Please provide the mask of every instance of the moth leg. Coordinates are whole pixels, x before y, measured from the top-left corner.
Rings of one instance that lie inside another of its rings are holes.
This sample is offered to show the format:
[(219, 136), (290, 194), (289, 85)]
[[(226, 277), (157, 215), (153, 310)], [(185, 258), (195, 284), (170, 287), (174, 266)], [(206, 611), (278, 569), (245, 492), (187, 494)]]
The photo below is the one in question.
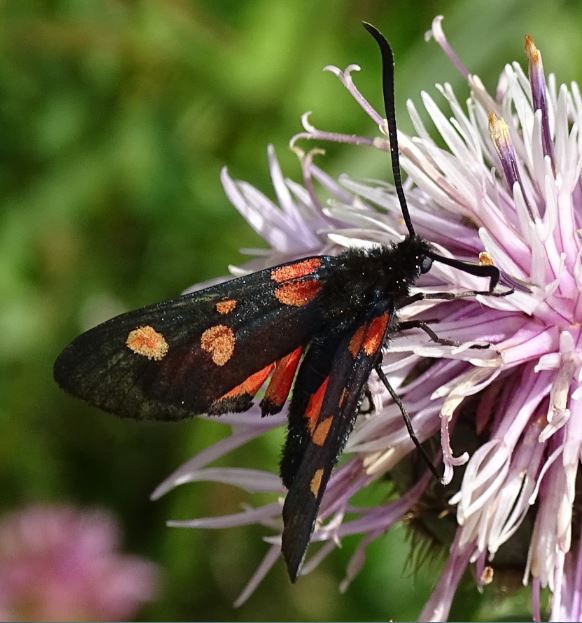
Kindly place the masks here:
[(409, 329), (418, 328), (425, 332), (433, 342), (443, 345), (452, 346), (458, 346), (461, 344), (453, 340), (442, 338), (440, 338), (436, 332), (432, 330), (426, 321), (416, 320), (408, 321), (400, 322), (398, 326), (398, 331), (408, 330)]
[[(437, 333), (430, 327), (427, 321), (416, 320), (412, 321), (408, 321), (400, 322), (398, 326), (398, 331), (410, 329), (418, 328), (425, 332), (433, 342), (443, 345), (450, 346), (461, 346), (460, 342), (457, 341), (439, 337)], [(489, 344), (477, 344), (469, 347), (471, 349), (485, 349), (489, 348)]]
[(407, 305), (423, 300), (454, 300), (474, 297), (478, 295), (497, 297), (504, 297), (514, 293), (514, 289), (509, 289), (502, 292), (494, 292), (479, 290), (466, 290), (458, 293), (444, 292), (429, 293), (419, 292), (406, 298), (396, 307), (399, 309)]
[(410, 437), (428, 467), (436, 479), (440, 481), (441, 477), (436, 469), (427, 453), (420, 443), (414, 431), (410, 417), (400, 398), (396, 392), (391, 386), (379, 363), (377, 363), (374, 368), (380, 379), (390, 394), (392, 398), (400, 410)]

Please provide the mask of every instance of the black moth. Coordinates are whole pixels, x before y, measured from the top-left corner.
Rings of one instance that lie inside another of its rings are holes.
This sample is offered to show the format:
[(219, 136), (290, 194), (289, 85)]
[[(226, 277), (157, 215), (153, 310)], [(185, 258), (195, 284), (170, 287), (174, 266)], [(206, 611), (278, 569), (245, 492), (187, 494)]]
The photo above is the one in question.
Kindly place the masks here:
[[(405, 410), (381, 369), (382, 351), (393, 334), (412, 327), (424, 330), (434, 342), (453, 343), (439, 338), (424, 322), (398, 322), (397, 311), (427, 294), (410, 295), (410, 286), (437, 261), (490, 280), (486, 292), (464, 292), (463, 297), (479, 294), (505, 295), (494, 291), (500, 273), (494, 266), (476, 265), (441, 257), (413, 229), (401, 183), (394, 107), (393, 56), (389, 44), (372, 25), (363, 24), (380, 46), (383, 64), (383, 89), (394, 179), (408, 233), (402, 242), (369, 250), (349, 250), (337, 256), (312, 256), (251, 274), (206, 289), (120, 315), (78, 336), (59, 356), (54, 367), (54, 378), (64, 390), (118, 416), (140, 419), (177, 420), (203, 413), (221, 414), (248, 410), (257, 391), (269, 380), (260, 405), (264, 416), (281, 411), (295, 382), (289, 409), (288, 431), (281, 463), (281, 477), (288, 491), (283, 510), (282, 550), (292, 582), (296, 579), (330, 475), (358, 414), (358, 405), (368, 377), (374, 369), (401, 409), (411, 437), (436, 475), (436, 471), (417, 440)], [(431, 294), (430, 298), (457, 298), (449, 293)]]

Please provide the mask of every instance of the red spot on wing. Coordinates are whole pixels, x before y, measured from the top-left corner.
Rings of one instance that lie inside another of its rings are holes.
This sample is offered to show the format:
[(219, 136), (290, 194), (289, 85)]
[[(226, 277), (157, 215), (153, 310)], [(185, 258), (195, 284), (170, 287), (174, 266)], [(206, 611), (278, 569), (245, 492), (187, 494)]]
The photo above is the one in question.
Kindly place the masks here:
[(352, 356), (355, 358), (360, 350), (365, 335), (365, 331), (367, 326), (364, 324), (359, 327), (352, 336), (349, 343), (348, 348)]
[(316, 391), (310, 396), (305, 413), (305, 417), (308, 421), (307, 424), (309, 432), (312, 433), (315, 429), (318, 421), (329, 380), (328, 376)]
[(362, 347), (368, 356), (375, 354), (381, 346), (388, 324), (390, 316), (386, 311), (385, 313), (372, 319), (367, 328), (366, 335), (363, 341)]
[(262, 369), (252, 374), (240, 384), (233, 388), (218, 399), (218, 401), (226, 400), (239, 397), (245, 395), (250, 397), (254, 397), (273, 369), (274, 364), (269, 364)]
[(375, 317), (369, 322), (362, 325), (355, 331), (349, 343), (348, 348), (354, 359), (362, 350), (366, 356), (371, 356), (375, 354), (381, 346), (390, 318), (389, 312), (385, 313)]
[(303, 306), (312, 301), (318, 293), (322, 285), (320, 281), (315, 279), (310, 279), (301, 281), (291, 282), (280, 286), (275, 289), (275, 296), (282, 304), (299, 307)]
[(288, 397), (303, 350), (303, 347), (299, 347), (288, 355), (275, 362), (275, 368), (266, 391), (265, 396), (261, 404), (263, 415), (276, 413), (280, 411)]
[(300, 278), (314, 273), (321, 265), (321, 259), (317, 257), (299, 261), (295, 263), (275, 268), (271, 271), (271, 277), (274, 282), (281, 283), (294, 279)]

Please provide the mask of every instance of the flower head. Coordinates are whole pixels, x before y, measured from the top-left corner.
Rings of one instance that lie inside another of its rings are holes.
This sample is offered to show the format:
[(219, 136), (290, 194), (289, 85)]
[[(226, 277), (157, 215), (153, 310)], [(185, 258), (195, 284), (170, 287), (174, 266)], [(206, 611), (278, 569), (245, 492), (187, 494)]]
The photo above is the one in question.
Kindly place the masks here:
[[(436, 86), (449, 112), (443, 113), (431, 95), (423, 91), (421, 101), (441, 139), (435, 142), (411, 100), (407, 107), (417, 135), (399, 134), (402, 165), (408, 175), (406, 190), (415, 229), (444, 255), (497, 266), (514, 294), (501, 298), (482, 296), (446, 302), (426, 301), (403, 308), (400, 319), (430, 319), (439, 336), (461, 342), (457, 345), (436, 344), (420, 331), (401, 332), (390, 343), (382, 366), (408, 408), (416, 434), (422, 442), (438, 434), (446, 489), (439, 489), (440, 511), (434, 517), (453, 526), (449, 560), (421, 619), (445, 620), (457, 585), (468, 565), (474, 564), (480, 586), (496, 581), (496, 571), (509, 563), (520, 570), (525, 584), (531, 582), (533, 615), (540, 618), (540, 588), (548, 587), (552, 593), (551, 618), (578, 620), (582, 617), (580, 523), (576, 515), (576, 477), (582, 449), (582, 301), (582, 229), (582, 139), (579, 130), (582, 119), (582, 100), (577, 84), (557, 86), (553, 75), (546, 81), (539, 52), (530, 37), (526, 38), (529, 78), (517, 63), (505, 67), (494, 98), (450, 48), (437, 17), (431, 33), (466, 79), (471, 93), (464, 107), (447, 84)], [(284, 178), (271, 149), (268, 155), (279, 207), (254, 189), (223, 172), (223, 182), (230, 199), (272, 246), (266, 265), (314, 252), (338, 252), (347, 246), (363, 246), (400, 240), (405, 233), (394, 188), (378, 181), (332, 180), (313, 163), (314, 155), (299, 148), (301, 141), (336, 141), (388, 151), (384, 120), (359, 91), (351, 75), (360, 68), (351, 64), (345, 71), (328, 66), (379, 129), (378, 136), (363, 137), (318, 130), (304, 115), (303, 130), (291, 143), (302, 161), (303, 186)], [(364, 534), (341, 588), (345, 588), (363, 564), (365, 547), (408, 513), (419, 515), (436, 488), (426, 473), (405, 484), (394, 478), (402, 496), (372, 509), (352, 506), (351, 496), (400, 464), (414, 447), (401, 421), (400, 411), (373, 374), (369, 382), (375, 409), (358, 420), (345, 449), (346, 460), (336, 469), (325, 494), (312, 540), (323, 544), (302, 568), (308, 574), (347, 534)], [(234, 429), (232, 435), (191, 460), (158, 488), (156, 496), (183, 482), (206, 479), (232, 483), (251, 491), (284, 492), (278, 477), (253, 470), (205, 468), (209, 462), (284, 421), (284, 417), (261, 419), (257, 411), (222, 418)], [(455, 293), (484, 287), (478, 278), (437, 262), (417, 284), (422, 291)], [(272, 525), (281, 515), (278, 501), (231, 516), (172, 523), (181, 526), (212, 527), (257, 523)], [(274, 535), (269, 553), (239, 600), (245, 600), (278, 557), (281, 538)], [(529, 544), (523, 553), (512, 554), (512, 540), (525, 533)]]
[(118, 554), (118, 527), (110, 516), (102, 512), (83, 512), (67, 507), (36, 506), (12, 513), (0, 520), (0, 620), (126, 620), (134, 614), (139, 606), (153, 597), (157, 582), (155, 566), (141, 558)]

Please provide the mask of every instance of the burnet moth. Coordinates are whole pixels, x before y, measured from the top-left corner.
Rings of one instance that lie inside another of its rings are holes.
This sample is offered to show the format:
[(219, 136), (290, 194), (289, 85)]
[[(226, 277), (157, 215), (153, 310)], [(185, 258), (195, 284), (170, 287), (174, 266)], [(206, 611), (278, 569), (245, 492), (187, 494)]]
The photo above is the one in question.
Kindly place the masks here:
[[(65, 391), (115, 415), (143, 420), (177, 420), (204, 413), (216, 414), (247, 411), (263, 386), (260, 407), (264, 416), (281, 412), (293, 388), (288, 411), (288, 430), (280, 468), (282, 480), (288, 491), (283, 508), (282, 550), (292, 582), (297, 577), (330, 475), (352, 429), (368, 378), (374, 370), (400, 409), (412, 439), (436, 477), (437, 471), (416, 437), (405, 409), (381, 368), (382, 352), (394, 334), (414, 327), (425, 331), (434, 342), (454, 344), (441, 338), (423, 321), (398, 322), (398, 310), (422, 298), (447, 299), (480, 294), (502, 296), (511, 291), (495, 292), (501, 274), (495, 266), (473, 264), (441, 256), (414, 231), (401, 181), (394, 104), (394, 63), (391, 48), (381, 33), (369, 24), (363, 24), (379, 45), (382, 57), (383, 92), (394, 182), (408, 233), (399, 243), (368, 249), (350, 249), (336, 256), (312, 256), (283, 264), (117, 316), (77, 337), (59, 356), (54, 367), (55, 380)], [(489, 279), (487, 290), (453, 293), (409, 294), (419, 275), (429, 272), (433, 261), (441, 262), (472, 275)]]

